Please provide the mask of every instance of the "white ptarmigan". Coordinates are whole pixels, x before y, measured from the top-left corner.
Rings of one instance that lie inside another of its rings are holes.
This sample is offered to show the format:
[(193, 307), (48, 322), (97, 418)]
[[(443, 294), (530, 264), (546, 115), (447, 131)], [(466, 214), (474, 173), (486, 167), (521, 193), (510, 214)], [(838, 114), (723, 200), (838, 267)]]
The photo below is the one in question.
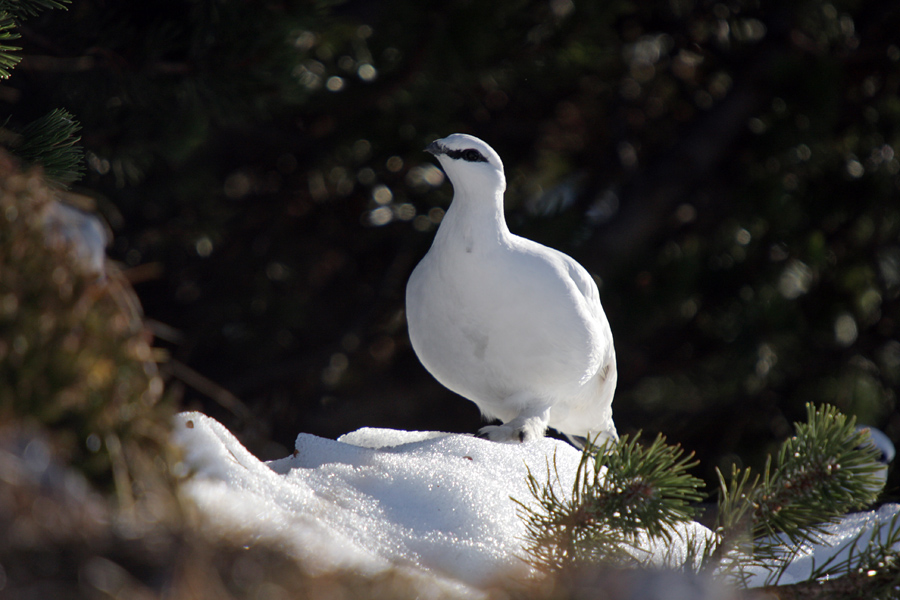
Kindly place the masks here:
[(426, 150), (437, 158), (455, 188), (453, 200), (439, 227), (430, 250), (413, 271), (406, 288), (406, 309), (411, 344), (425, 368), (444, 386), (474, 402), (486, 417), (503, 421), (502, 425), (482, 427), (478, 435), (497, 441), (524, 442), (542, 437), (549, 426), (569, 436), (597, 437), (600, 442), (617, 438), (611, 407), (617, 379), (616, 361), (611, 331), (594, 280), (580, 264), (564, 253), (510, 233), (505, 220), (502, 203), (506, 184), (502, 160), (490, 146), (474, 136), (455, 134), (431, 143)]

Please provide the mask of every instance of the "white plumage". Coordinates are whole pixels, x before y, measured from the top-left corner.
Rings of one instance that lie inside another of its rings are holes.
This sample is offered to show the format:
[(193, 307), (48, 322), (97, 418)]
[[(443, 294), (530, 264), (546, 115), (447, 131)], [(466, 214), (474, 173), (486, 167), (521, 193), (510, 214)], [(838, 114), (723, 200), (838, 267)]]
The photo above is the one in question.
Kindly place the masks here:
[(617, 439), (611, 407), (617, 376), (612, 336), (595, 281), (579, 263), (561, 252), (510, 233), (503, 214), (503, 196), (506, 184), (502, 162), (496, 152), (482, 140), (468, 135), (455, 134), (432, 143), (426, 150), (435, 155), (454, 186), (454, 198), (442, 221), (431, 248), (412, 273), (405, 293), (410, 340), (424, 367), (444, 386), (474, 402), (486, 417), (503, 420), (503, 425), (482, 427), (478, 435), (497, 441), (529, 441), (543, 436), (548, 426), (571, 436), (596, 436)]

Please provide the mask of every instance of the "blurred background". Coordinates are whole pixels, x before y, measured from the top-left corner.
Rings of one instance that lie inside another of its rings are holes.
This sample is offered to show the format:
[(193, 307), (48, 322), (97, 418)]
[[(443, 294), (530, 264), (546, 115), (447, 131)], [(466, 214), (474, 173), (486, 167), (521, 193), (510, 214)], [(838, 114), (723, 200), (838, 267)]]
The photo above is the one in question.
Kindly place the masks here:
[(408, 342), (403, 307), (406, 278), (428, 248), (453, 190), (423, 148), (432, 140), (459, 131), (482, 137), (502, 155), (508, 179), (507, 217), (512, 231), (570, 253), (596, 276), (615, 338), (620, 377), (613, 411), (620, 433), (663, 433), (703, 460), (697, 474), (712, 482), (715, 466), (758, 465), (805, 413), (804, 403), (829, 403), (900, 440), (896, 398), (900, 374), (900, 8), (895, 1), (798, 2), (673, 0), (652, 2), (499, 1), (495, 2), (159, 0), (153, 3), (77, 0), (65, 10), (46, 11), (20, 25), (23, 61), (0, 87), (0, 110), (11, 127), (64, 107), (80, 124), (87, 168), (72, 190), (92, 198), (115, 237), (108, 252), (135, 287), (164, 359), (159, 364), (168, 395), (180, 409), (199, 409), (224, 423), (264, 460), (287, 455), (300, 431), (332, 438), (363, 426), (473, 433), (482, 424), (476, 406), (441, 387), (420, 365)]

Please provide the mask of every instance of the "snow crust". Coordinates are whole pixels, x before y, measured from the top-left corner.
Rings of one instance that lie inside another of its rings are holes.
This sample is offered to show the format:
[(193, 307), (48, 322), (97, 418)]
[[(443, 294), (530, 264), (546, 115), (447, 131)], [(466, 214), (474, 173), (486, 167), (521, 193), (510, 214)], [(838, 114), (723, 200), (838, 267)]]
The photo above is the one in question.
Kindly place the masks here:
[[(549, 476), (557, 495), (570, 495), (581, 453), (562, 441), (546, 438), (525, 444), (502, 444), (467, 435), (365, 428), (345, 435), (336, 441), (300, 433), (293, 456), (265, 463), (252, 456), (219, 422), (199, 413), (183, 413), (177, 417), (175, 439), (185, 452), (184, 463), (193, 474), (183, 487), (221, 535), (280, 543), (287, 547), (313, 575), (348, 569), (371, 576), (391, 567), (404, 565), (476, 588), (531, 577), (532, 571), (522, 559), (525, 528), (512, 498), (529, 503), (533, 501), (525, 480), (529, 469), (542, 482)], [(647, 549), (660, 563), (679, 560), (680, 544)], [(699, 525), (685, 528), (684, 536), (705, 535), (709, 531)]]
[[(531, 504), (533, 500), (525, 482), (529, 469), (542, 483), (549, 477), (557, 496), (570, 496), (581, 453), (562, 441), (546, 438), (523, 444), (503, 444), (467, 435), (366, 428), (344, 435), (336, 441), (300, 433), (293, 455), (266, 463), (250, 454), (223, 425), (201, 413), (182, 413), (176, 418), (175, 440), (184, 450), (184, 465), (192, 475), (181, 488), (198, 507), (212, 533), (247, 545), (259, 541), (278, 545), (297, 558), (302, 568), (315, 575), (346, 571), (372, 576), (397, 568), (422, 584), (422, 598), (445, 594), (478, 598), (490, 586), (504, 586), (529, 579), (534, 573), (524, 560), (525, 525), (512, 498)], [(779, 580), (781, 584), (807, 579), (813, 562), (819, 566), (830, 556), (845, 557), (856, 537), (863, 548), (872, 535), (883, 535), (891, 519), (900, 512), (899, 505), (886, 505), (877, 512), (852, 514), (831, 528), (822, 544), (802, 550)], [(699, 524), (690, 523), (676, 530), (672, 544), (648, 543), (644, 549), (652, 564), (676, 567), (684, 563), (689, 539), (699, 545), (713, 533)], [(750, 581), (754, 585), (765, 585), (768, 572), (757, 570)]]

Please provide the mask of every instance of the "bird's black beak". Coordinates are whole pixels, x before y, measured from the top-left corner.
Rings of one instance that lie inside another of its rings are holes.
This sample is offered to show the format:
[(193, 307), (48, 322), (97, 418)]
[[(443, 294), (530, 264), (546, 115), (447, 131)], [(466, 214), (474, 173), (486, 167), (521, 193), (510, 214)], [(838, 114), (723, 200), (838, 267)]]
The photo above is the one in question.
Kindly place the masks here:
[(446, 149), (441, 145), (440, 145), (438, 141), (434, 141), (425, 148), (425, 151), (435, 156), (437, 156), (445, 153)]

